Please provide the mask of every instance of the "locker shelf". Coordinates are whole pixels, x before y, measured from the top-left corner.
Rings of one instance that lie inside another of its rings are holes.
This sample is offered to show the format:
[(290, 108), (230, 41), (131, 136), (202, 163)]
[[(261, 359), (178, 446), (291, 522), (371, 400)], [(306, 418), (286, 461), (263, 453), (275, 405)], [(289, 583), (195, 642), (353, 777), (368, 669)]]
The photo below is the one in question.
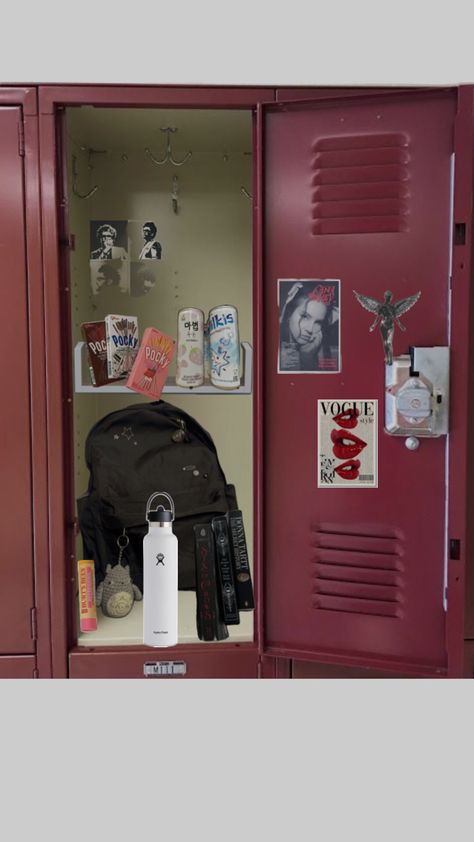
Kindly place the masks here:
[[(252, 371), (253, 351), (251, 345), (243, 341), (241, 345), (243, 364), (243, 379), (239, 388), (230, 390), (218, 388), (207, 381), (201, 386), (193, 388), (188, 388), (177, 386), (172, 377), (168, 379), (162, 391), (169, 394), (198, 394), (233, 395), (252, 394)], [(140, 394), (130, 389), (120, 381), (117, 385), (113, 384), (99, 387), (92, 386), (88, 367), (86, 347), (85, 343), (81, 341), (76, 344), (74, 351), (74, 377), (76, 393), (103, 393)]]
[[(143, 602), (135, 602), (129, 615), (120, 619), (104, 616), (100, 608), (97, 609), (98, 627), (96, 631), (87, 633), (79, 632), (78, 641), (78, 646), (118, 646), (143, 645)], [(202, 643), (197, 636), (195, 619), (196, 615), (196, 596), (194, 592), (186, 591), (178, 591), (178, 615), (179, 619), (178, 638), (178, 644)], [(254, 621), (253, 612), (241, 612), (239, 625), (228, 627), (229, 637), (220, 643), (248, 642), (253, 640), (253, 625)]]

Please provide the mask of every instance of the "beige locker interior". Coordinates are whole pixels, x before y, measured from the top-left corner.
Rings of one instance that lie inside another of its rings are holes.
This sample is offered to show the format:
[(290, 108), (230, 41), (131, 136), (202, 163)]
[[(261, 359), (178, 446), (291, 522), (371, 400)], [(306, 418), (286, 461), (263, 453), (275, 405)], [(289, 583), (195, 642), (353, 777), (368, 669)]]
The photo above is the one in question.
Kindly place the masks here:
[[(81, 322), (103, 319), (109, 313), (137, 314), (140, 338), (147, 326), (154, 326), (176, 338), (177, 310), (189, 306), (200, 308), (207, 315), (211, 307), (230, 303), (238, 309), (240, 340), (252, 344), (252, 157), (252, 116), (250, 110), (142, 109), (77, 107), (66, 109), (69, 232), (74, 236), (74, 247), (70, 254), (72, 318), (71, 362), (73, 382), (91, 386), (85, 365), (78, 371), (75, 350), (81, 341)], [(251, 562), (253, 538), (252, 395), (243, 393), (196, 394), (183, 389), (181, 394), (168, 394), (165, 389), (161, 398), (191, 414), (212, 435), (226, 479), (236, 486), (239, 505), (243, 513)], [(90, 220), (130, 220), (140, 231), (143, 221), (153, 220), (158, 228), (157, 238), (162, 246), (162, 258), (157, 263), (157, 284), (146, 296), (132, 297), (112, 286), (94, 295), (90, 278)], [(127, 394), (114, 392), (114, 387), (103, 387), (92, 392), (74, 391), (75, 498), (87, 490), (88, 472), (84, 459), (85, 439), (91, 427), (107, 413), (147, 399), (127, 389)], [(138, 645), (142, 643), (142, 603), (135, 603), (130, 615), (122, 620), (104, 617), (98, 608), (98, 632), (79, 634), (78, 645)], [(179, 643), (197, 642), (195, 593), (179, 592)], [(254, 612), (241, 612), (240, 625), (229, 627), (229, 642), (253, 640)], [(173, 157), (179, 161), (192, 153), (182, 166), (154, 164), (146, 148), (160, 161), (165, 155), (169, 135)], [(82, 540), (78, 538), (77, 557), (82, 557)], [(174, 362), (170, 370), (170, 381), (174, 384)], [(178, 129), (173, 133), (162, 132), (167, 126)], [(97, 185), (97, 189), (87, 199), (82, 197)], [(172, 199), (177, 194), (177, 213)]]

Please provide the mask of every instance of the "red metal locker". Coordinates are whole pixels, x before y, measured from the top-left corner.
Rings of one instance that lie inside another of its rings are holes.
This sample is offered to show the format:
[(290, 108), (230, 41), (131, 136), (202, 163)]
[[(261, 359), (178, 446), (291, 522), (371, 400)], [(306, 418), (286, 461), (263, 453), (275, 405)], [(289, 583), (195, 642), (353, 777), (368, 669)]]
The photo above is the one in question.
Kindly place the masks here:
[[(467, 347), (470, 313), (473, 117), (473, 89), (376, 91), (322, 92), (319, 102), (305, 102), (299, 91), (290, 90), (285, 104), (284, 89), (176, 88), (91, 86), (41, 87), (40, 112), (48, 399), (50, 553), (53, 675), (64, 676), (73, 641), (68, 630), (67, 573), (72, 541), (73, 501), (68, 497), (70, 444), (67, 418), (71, 384), (56, 364), (63, 348), (59, 322), (67, 291), (59, 269), (61, 182), (57, 125), (58, 109), (69, 104), (229, 108), (242, 107), (256, 109), (254, 208), (255, 231), (254, 430), (256, 583), (259, 597), (258, 636), (262, 675), (289, 676), (288, 658), (417, 675), (461, 675), (464, 631), (464, 576), (472, 542), (465, 511), (473, 492), (465, 461), (472, 451), (466, 421), (474, 399), (468, 396), (472, 374)], [(421, 291), (421, 299), (405, 319), (406, 332), (395, 335), (395, 355), (410, 346), (452, 345), (451, 429), (448, 465), (445, 437), (424, 440), (415, 454), (383, 432), (384, 368), (380, 336), (369, 332), (371, 317), (360, 308), (352, 290), (381, 299), (388, 288), (396, 299)], [(341, 284), (342, 368), (340, 374), (277, 375), (278, 325), (277, 280), (287, 278), (338, 278)], [(317, 400), (346, 398), (378, 400), (379, 488), (349, 492), (316, 488)], [(371, 194), (379, 211), (364, 221), (365, 205), (360, 205), (354, 219), (334, 195), (321, 207), (317, 190), (318, 152), (328, 151), (329, 183), (335, 174), (333, 138), (342, 139), (346, 153), (362, 148), (372, 174), (385, 163), (381, 135), (395, 138), (403, 155), (389, 166), (390, 195)], [(143, 653), (125, 653), (128, 665), (117, 663), (121, 653), (71, 651), (71, 669), (105, 675), (136, 670)], [(452, 337), (448, 337), (450, 247), (453, 224), (455, 232), (452, 265)], [(332, 543), (332, 568), (317, 551), (326, 542)], [(357, 552), (367, 564), (350, 565), (347, 553)], [(448, 583), (448, 615), (443, 607), (443, 592)], [(444, 492), (446, 477), (451, 491), (447, 505)]]
[(0, 656), (0, 679), (12, 678), (15, 679), (30, 679), (38, 676), (36, 668), (36, 660), (34, 655), (21, 655), (13, 657)]
[(1, 172), (0, 229), (1, 233), (0, 264), (2, 273), (3, 323), (2, 336), (5, 356), (2, 377), (6, 404), (0, 416), (0, 437), (2, 452), (2, 480), (0, 488), (0, 526), (2, 537), (1, 566), (2, 586), (0, 590), (0, 654), (24, 654), (34, 652), (35, 646), (32, 637), (32, 612), (34, 604), (31, 458), (29, 392), (30, 377), (29, 368), (27, 304), (26, 250), (24, 221), (25, 207), (22, 154), (23, 121), (20, 107), (0, 107), (0, 150)]
[[(458, 552), (465, 553), (467, 488), (462, 463), (467, 445), (460, 414), (468, 412), (463, 389), (468, 381), (463, 360), (452, 354), (451, 437), (425, 438), (416, 452), (406, 449), (403, 437), (392, 437), (384, 431), (384, 362), (380, 336), (368, 332), (372, 319), (359, 305), (353, 290), (382, 301), (388, 289), (396, 301), (421, 291), (420, 301), (403, 319), (407, 332), (395, 334), (394, 355), (406, 354), (410, 346), (446, 346), (450, 344), (450, 284), (453, 277), (452, 350), (468, 340), (466, 281), (451, 268), (452, 231), (460, 230), (459, 244), (469, 248), (469, 216), (452, 220), (457, 92), (444, 90), (394, 93), (268, 106), (262, 116), (264, 175), (263, 265), (265, 330), (264, 339), (265, 379), (263, 385), (264, 427), (264, 618), (262, 632), (265, 652), (326, 662), (436, 675), (448, 670), (445, 589)], [(278, 279), (340, 279), (341, 373), (277, 373), (279, 333)], [(319, 488), (317, 482), (318, 400), (344, 400), (378, 400), (378, 488)], [(460, 574), (449, 584), (448, 603), (458, 628), (452, 639), (453, 673), (459, 674), (463, 623), (458, 601)], [(353, 201), (353, 185), (362, 182), (369, 186), (362, 202)], [(472, 90), (465, 101), (467, 126), (472, 130)], [(454, 193), (454, 208), (460, 209), (459, 190)], [(454, 557), (447, 559), (448, 547), (454, 546)], [(456, 170), (457, 189), (463, 168)]]
[(0, 423), (2, 447), (1, 535), (2, 539), (2, 585), (0, 601), (0, 649), (2, 653), (34, 653), (1, 658), (1, 677), (46, 677), (51, 674), (50, 655), (48, 549), (48, 498), (47, 494), (44, 329), (39, 188), (37, 92), (34, 87), (12, 87), (0, 87), (0, 165), (2, 176), (0, 212), (2, 284), (6, 362), (3, 373), (5, 406)]
[[(128, 675), (143, 676), (143, 665), (150, 655), (149, 649), (137, 647), (133, 650), (112, 651), (112, 646), (87, 651), (75, 645), (72, 617), (75, 603), (71, 569), (75, 546), (74, 526), (75, 504), (72, 485), (73, 448), (71, 426), (72, 385), (70, 371), (57, 365), (57, 360), (70, 354), (65, 319), (69, 318), (68, 258), (64, 222), (64, 164), (59, 127), (60, 110), (65, 106), (86, 104), (98, 106), (161, 108), (256, 109), (257, 103), (273, 99), (274, 91), (268, 88), (210, 88), (91, 86), (48, 86), (39, 88), (41, 157), (43, 238), (44, 252), (46, 341), (49, 460), (51, 609), (53, 675), (61, 678), (70, 675), (113, 677)], [(188, 676), (256, 677), (259, 671), (257, 641), (247, 644), (208, 644), (203, 654), (198, 645), (187, 649)], [(255, 534), (259, 533), (260, 498), (255, 494)], [(255, 404), (255, 428), (259, 427), (259, 407)], [(260, 367), (257, 347), (254, 352), (254, 366)], [(261, 451), (255, 450), (255, 462), (261, 462)], [(260, 328), (255, 319), (255, 332), (257, 336)], [(260, 471), (257, 463), (254, 474)]]

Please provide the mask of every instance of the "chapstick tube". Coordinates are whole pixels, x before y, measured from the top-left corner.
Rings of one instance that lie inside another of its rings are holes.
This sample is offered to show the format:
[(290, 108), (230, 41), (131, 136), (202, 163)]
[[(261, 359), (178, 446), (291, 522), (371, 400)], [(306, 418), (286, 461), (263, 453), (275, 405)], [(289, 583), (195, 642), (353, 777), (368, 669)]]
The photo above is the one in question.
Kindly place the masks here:
[(97, 621), (95, 591), (95, 569), (93, 560), (78, 560), (79, 594), (80, 620), (80, 630), (83, 632), (91, 632), (97, 630)]

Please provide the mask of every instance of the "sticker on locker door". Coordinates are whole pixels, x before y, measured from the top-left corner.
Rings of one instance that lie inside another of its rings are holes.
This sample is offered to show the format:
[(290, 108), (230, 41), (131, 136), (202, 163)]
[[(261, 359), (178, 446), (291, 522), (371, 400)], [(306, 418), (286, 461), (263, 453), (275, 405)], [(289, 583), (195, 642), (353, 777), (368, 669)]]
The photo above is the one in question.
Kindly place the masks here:
[(393, 342), (395, 327), (396, 325), (403, 331), (407, 330), (400, 320), (400, 317), (411, 309), (421, 296), (421, 290), (415, 294), (392, 303), (393, 294), (390, 290), (385, 291), (383, 302), (359, 293), (353, 290), (355, 296), (362, 307), (376, 316), (368, 331), (373, 332), (378, 323), (380, 330), (384, 351), (384, 360), (387, 365), (392, 365), (393, 361)]
[(377, 400), (367, 399), (330, 399), (318, 400), (317, 460), (318, 488), (376, 488), (378, 484), (377, 441)]
[(337, 373), (341, 370), (340, 349), (340, 281), (336, 279), (278, 279), (279, 328), (278, 373)]

